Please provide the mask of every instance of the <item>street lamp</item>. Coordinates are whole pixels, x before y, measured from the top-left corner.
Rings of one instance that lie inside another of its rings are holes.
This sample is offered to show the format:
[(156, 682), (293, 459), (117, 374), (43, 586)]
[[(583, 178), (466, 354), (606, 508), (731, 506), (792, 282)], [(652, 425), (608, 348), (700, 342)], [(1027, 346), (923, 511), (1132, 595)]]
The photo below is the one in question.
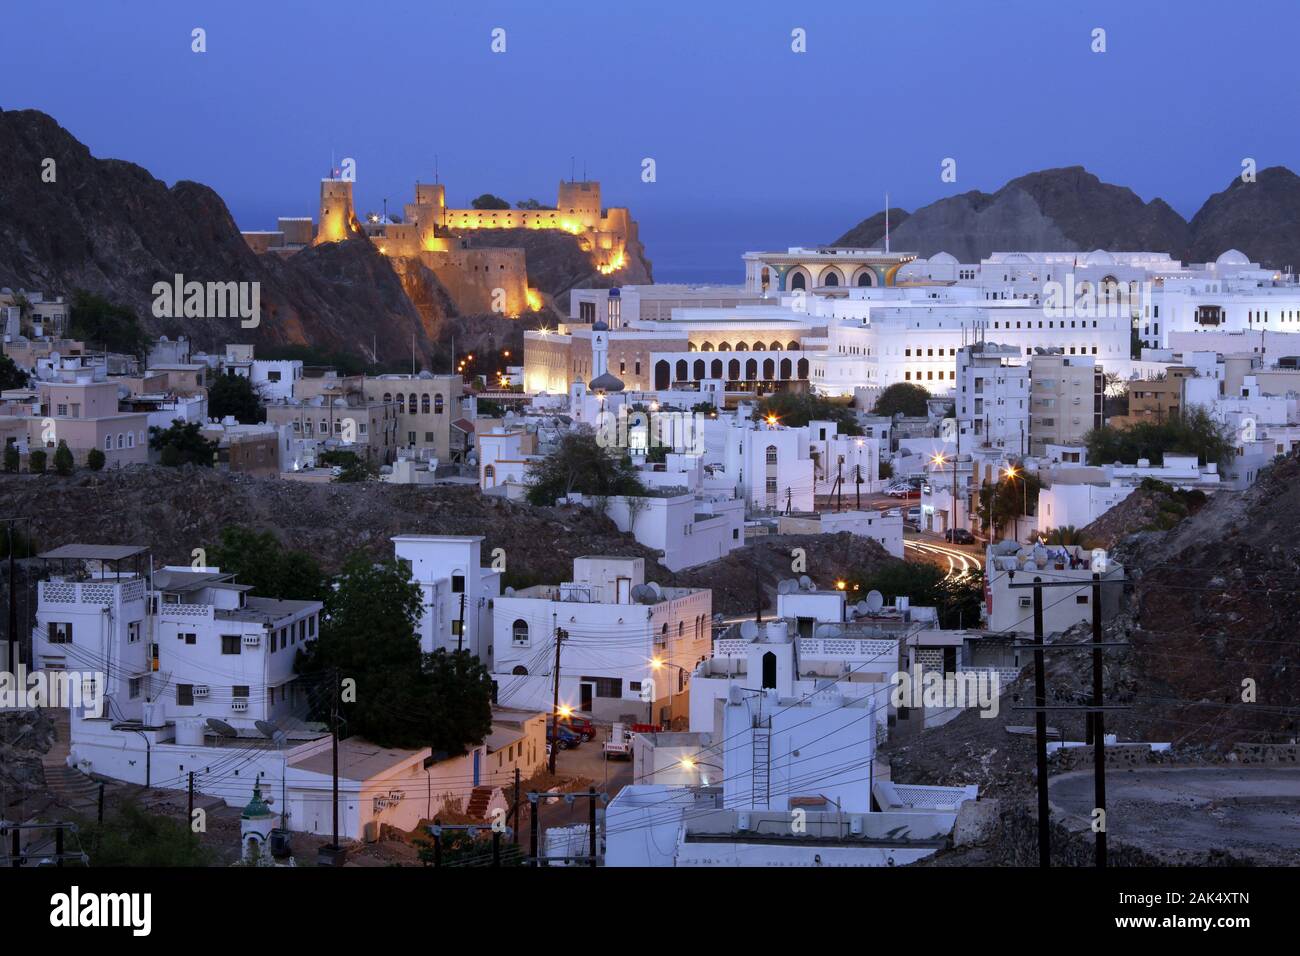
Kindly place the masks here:
[[(722, 768), (715, 764), (702, 761), (690, 756), (682, 757), (680, 762), (682, 767), (687, 771), (692, 771), (699, 767), (705, 767), (715, 769), (722, 773)], [(708, 781), (707, 776), (701, 775), (701, 784), (708, 787)]]
[[(687, 673), (687, 669), (672, 662), (666, 661), (659, 658), (651, 658), (650, 663), (652, 670), (658, 671), (666, 667), (671, 667), (675, 668), (682, 673)], [(668, 728), (671, 732), (672, 727), (673, 713), (673, 687), (671, 681), (668, 686), (669, 693), (668, 696), (669, 701), (668, 708), (669, 715)]]
[[(1017, 477), (1021, 477), (1022, 490), (1023, 494), (1022, 514), (1028, 518), (1027, 507), (1027, 482), (1015, 466), (1008, 466), (1003, 473), (1008, 480), (1014, 481)], [(1018, 527), (1017, 529), (1016, 538), (1018, 542)]]
[[(950, 528), (955, 529), (957, 516), (956, 505), (957, 463), (957, 459), (955, 455), (953, 458), (953, 466), (950, 523)], [(931, 462), (940, 467), (940, 471), (942, 471), (942, 466), (946, 461), (946, 457), (941, 451), (932, 456)]]

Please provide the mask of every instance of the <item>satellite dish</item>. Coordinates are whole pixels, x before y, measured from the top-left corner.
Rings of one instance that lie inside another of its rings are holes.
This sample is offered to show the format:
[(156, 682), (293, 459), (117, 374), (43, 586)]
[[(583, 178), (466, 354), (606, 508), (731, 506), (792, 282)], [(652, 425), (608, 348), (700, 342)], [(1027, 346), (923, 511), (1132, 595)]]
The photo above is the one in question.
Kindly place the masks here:
[(843, 635), (840, 628), (833, 624), (829, 623), (824, 623), (817, 626), (815, 632), (815, 636), (820, 639), (837, 638)]
[(868, 613), (875, 613), (880, 611), (884, 604), (884, 599), (882, 594), (877, 590), (871, 590), (867, 595), (865, 601), (866, 608)]
[(869, 606), (865, 600), (860, 600), (855, 605), (855, 612), (858, 616), (869, 614)]
[(515, 589), (512, 587), (507, 587), (504, 592), (504, 596), (508, 597), (512, 597), (515, 593)]
[(782, 579), (777, 586), (777, 593), (783, 595), (792, 593), (798, 590), (799, 585), (797, 581), (793, 579)]
[(758, 627), (757, 623), (751, 620), (746, 620), (741, 624), (740, 631), (742, 638), (748, 641), (753, 641), (758, 635)]
[(265, 736), (269, 739), (274, 738), (275, 734), (279, 732), (277, 727), (270, 722), (258, 719), (254, 721), (255, 727)]
[(648, 588), (652, 595), (657, 599), (663, 595), (660, 586), (655, 582), (648, 582), (645, 586)]
[(809, 576), (802, 574), (798, 580), (799, 587), (805, 590), (812, 590), (814, 586), (813, 582)]
[(217, 718), (207, 718), (206, 723), (207, 727), (223, 738), (234, 738), (238, 737), (237, 731), (227, 723)]

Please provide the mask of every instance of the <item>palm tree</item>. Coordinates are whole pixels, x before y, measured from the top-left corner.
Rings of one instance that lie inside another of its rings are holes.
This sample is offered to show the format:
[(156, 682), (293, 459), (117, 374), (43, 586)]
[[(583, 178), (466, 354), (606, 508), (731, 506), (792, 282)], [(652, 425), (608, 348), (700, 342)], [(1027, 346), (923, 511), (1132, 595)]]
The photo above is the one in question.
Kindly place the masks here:
[(1049, 545), (1078, 546), (1086, 550), (1091, 549), (1091, 543), (1084, 537), (1083, 530), (1071, 525), (1067, 525), (1050, 529), (1042, 533), (1032, 535), (1030, 543), (1035, 543), (1040, 540)]

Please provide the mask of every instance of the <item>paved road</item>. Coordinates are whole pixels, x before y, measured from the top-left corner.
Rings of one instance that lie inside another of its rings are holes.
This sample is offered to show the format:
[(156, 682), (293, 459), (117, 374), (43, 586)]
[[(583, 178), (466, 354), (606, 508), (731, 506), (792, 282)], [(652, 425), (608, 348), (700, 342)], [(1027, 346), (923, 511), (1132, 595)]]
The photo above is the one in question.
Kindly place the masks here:
[(908, 537), (904, 542), (906, 559), (931, 563), (947, 571), (949, 579), (958, 580), (970, 572), (982, 570), (983, 561), (976, 555), (981, 553), (977, 546), (964, 546), (948, 544), (936, 536), (933, 540), (928, 536)]
[[(1214, 849), (1300, 851), (1300, 768), (1146, 768), (1107, 771), (1107, 833), (1136, 846), (1199, 852)], [(1092, 773), (1084, 770), (1051, 778), (1048, 789), (1054, 809), (1085, 819), (1094, 807)]]

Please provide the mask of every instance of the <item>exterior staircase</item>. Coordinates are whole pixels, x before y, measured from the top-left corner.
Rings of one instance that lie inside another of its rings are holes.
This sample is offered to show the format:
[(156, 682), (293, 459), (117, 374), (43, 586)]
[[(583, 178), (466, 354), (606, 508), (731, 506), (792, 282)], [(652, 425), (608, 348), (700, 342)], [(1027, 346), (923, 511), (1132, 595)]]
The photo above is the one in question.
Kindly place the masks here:
[(753, 792), (751, 796), (751, 805), (755, 807), (768, 808), (770, 799), (770, 736), (771, 732), (770, 717), (765, 721), (757, 720), (753, 728)]
[(466, 814), (475, 819), (487, 819), (489, 806), (494, 790), (491, 786), (479, 786), (472, 789), (469, 801), (466, 807)]

